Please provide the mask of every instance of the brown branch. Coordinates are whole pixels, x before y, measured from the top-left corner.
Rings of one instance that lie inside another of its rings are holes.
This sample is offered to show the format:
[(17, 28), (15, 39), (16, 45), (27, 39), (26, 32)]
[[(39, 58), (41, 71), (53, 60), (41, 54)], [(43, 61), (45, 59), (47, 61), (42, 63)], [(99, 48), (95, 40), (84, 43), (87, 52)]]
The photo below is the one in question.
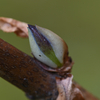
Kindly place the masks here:
[[(26, 54), (20, 51), (14, 47), (7, 43), (1, 39), (0, 40), (0, 76), (6, 80), (13, 84), (25, 92), (31, 95), (33, 95), (34, 98), (45, 98), (47, 100), (46, 98), (51, 98), (54, 100), (57, 98), (58, 94), (56, 85), (55, 78), (58, 75), (54, 73), (50, 73), (44, 70), (40, 67), (39, 62), (38, 62), (34, 59)], [(85, 99), (86, 100), (99, 100), (96, 98), (85, 90), (80, 86), (77, 83), (73, 82), (77, 88), (78, 87), (81, 90)], [(80, 98), (79, 100), (81, 100)]]
[[(22, 52), (15, 48), (9, 44), (5, 42), (1, 39), (0, 40), (0, 76), (3, 78), (16, 86), (27, 93), (29, 93), (29, 94), (34, 96), (34, 98), (38, 98), (38, 97), (40, 98), (49, 96), (49, 97), (57, 93), (56, 85), (55, 82), (55, 78), (56, 74), (47, 72), (48, 71), (43, 70), (33, 58)], [(56, 95), (52, 98), (56, 98), (58, 96)]]

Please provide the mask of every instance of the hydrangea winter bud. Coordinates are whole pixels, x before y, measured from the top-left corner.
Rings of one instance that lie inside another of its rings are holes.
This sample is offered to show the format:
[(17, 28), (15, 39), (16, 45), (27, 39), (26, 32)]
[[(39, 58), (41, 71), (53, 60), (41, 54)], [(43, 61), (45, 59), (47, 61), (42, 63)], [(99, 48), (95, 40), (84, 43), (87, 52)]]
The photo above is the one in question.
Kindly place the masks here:
[(45, 28), (40, 27), (36, 25), (37, 26), (29, 25), (28, 24), (29, 35), (29, 39), (31, 50), (35, 58), (39, 60), (41, 62), (47, 65), (52, 68), (59, 68), (63, 66), (65, 62), (68, 58), (67, 52), (68, 54), (68, 48), (66, 44), (63, 39), (62, 39), (57, 35), (53, 32)]

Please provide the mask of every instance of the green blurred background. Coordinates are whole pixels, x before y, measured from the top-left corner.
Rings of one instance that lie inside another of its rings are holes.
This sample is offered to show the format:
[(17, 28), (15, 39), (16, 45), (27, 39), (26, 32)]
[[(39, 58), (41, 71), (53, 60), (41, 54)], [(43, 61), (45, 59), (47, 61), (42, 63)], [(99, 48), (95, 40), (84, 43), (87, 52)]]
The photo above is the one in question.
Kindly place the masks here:
[[(75, 80), (82, 86), (93, 94), (99, 98), (100, 98), (100, 77), (99, 79), (100, 73), (100, 43), (100, 0), (49, 0), (0, 0), (0, 16), (7, 17), (9, 17), (22, 21), (32, 24), (36, 24), (43, 27), (47, 28), (53, 31), (63, 38), (66, 42), (68, 44), (70, 57), (71, 56), (72, 57), (75, 63), (72, 70), (72, 74), (74, 75), (74, 80)], [(0, 77), (0, 100), (27, 100), (27, 99), (22, 91), (4, 80)], [(31, 55), (31, 51), (29, 46), (28, 39), (23, 39), (16, 36), (15, 34), (11, 33), (5, 33), (1, 31), (0, 32), (0, 38), (4, 39), (6, 41), (22, 51), (30, 55)]]

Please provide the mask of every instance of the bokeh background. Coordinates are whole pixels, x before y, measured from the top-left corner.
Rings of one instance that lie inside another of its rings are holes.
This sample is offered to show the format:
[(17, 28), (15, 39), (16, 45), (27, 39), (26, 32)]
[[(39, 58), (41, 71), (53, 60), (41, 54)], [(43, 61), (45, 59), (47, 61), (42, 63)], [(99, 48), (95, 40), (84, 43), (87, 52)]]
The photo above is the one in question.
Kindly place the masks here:
[[(0, 16), (13, 18), (22, 21), (32, 24), (36, 24), (43, 27), (47, 28), (55, 32), (56, 33), (65, 40), (68, 45), (69, 49), (69, 53), (75, 63), (72, 70), (72, 74), (74, 75), (74, 80), (78, 82), (80, 85), (93, 94), (99, 98), (100, 98), (100, 0), (0, 0)], [(9, 83), (1, 78), (0, 79), (0, 100), (27, 100), (27, 99), (22, 91)], [(31, 51), (29, 45), (28, 39), (23, 39), (16, 36), (15, 34), (11, 33), (5, 33), (1, 31), (0, 32), (0, 38), (4, 39), (6, 41), (22, 51), (30, 55), (31, 55)]]

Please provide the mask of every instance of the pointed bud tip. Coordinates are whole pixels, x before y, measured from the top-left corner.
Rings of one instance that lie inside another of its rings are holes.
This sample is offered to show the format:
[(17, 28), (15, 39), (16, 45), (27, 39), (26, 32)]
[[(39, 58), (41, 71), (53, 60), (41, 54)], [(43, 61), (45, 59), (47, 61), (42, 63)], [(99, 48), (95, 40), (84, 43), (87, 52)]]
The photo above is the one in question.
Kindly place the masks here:
[(28, 24), (28, 28), (31, 29), (37, 28), (35, 27), (37, 26)]

